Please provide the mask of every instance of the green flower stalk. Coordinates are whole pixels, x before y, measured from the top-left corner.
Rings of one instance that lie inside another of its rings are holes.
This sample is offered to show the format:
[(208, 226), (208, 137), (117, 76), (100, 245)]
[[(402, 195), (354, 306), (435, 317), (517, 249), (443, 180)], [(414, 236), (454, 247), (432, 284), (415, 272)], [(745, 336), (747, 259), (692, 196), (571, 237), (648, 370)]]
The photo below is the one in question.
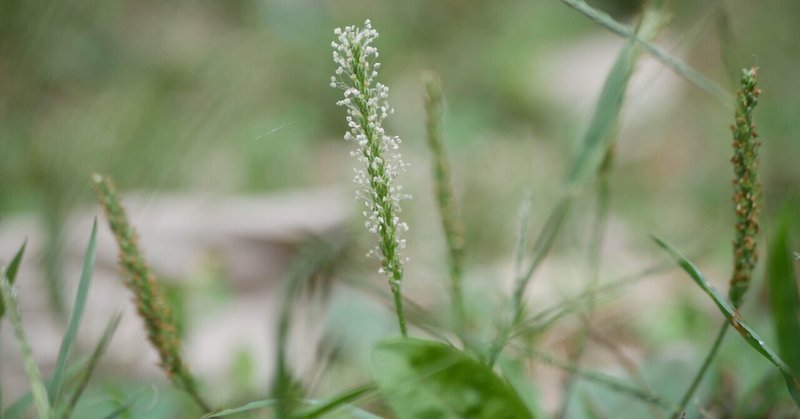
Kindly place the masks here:
[(753, 271), (758, 259), (757, 246), (757, 236), (759, 232), (759, 214), (760, 210), (758, 201), (762, 195), (758, 177), (758, 149), (760, 145), (752, 114), (757, 104), (760, 91), (757, 87), (757, 68), (742, 70), (741, 87), (737, 93), (735, 122), (732, 126), (734, 154), (732, 160), (735, 175), (733, 200), (736, 214), (736, 231), (733, 243), (734, 257), (734, 267), (730, 283), (729, 298), (737, 309), (743, 302), (743, 297), (750, 285)]
[(465, 314), (464, 309), (462, 284), (464, 252), (463, 228), (458, 218), (456, 206), (453, 200), (452, 185), (450, 178), (450, 172), (444, 147), (441, 124), (443, 109), (443, 103), (441, 81), (438, 76), (432, 73), (426, 73), (423, 77), (426, 93), (425, 102), (427, 143), (433, 155), (433, 168), (435, 184), (435, 192), (438, 209), (448, 249), (450, 263), (451, 297), (458, 331), (462, 332)]
[(400, 254), (407, 242), (400, 235), (408, 230), (407, 224), (400, 221), (401, 201), (410, 197), (402, 192), (402, 187), (395, 182), (397, 176), (407, 168), (398, 151), (400, 141), (399, 137), (386, 135), (381, 123), (393, 110), (388, 103), (388, 87), (375, 81), (381, 64), (377, 62), (378, 50), (370, 44), (378, 37), (378, 32), (372, 28), (371, 22), (366, 20), (363, 28), (348, 26), (343, 29), (337, 28), (334, 32), (339, 41), (332, 42), (334, 62), (339, 66), (331, 78), (330, 86), (343, 90), (345, 97), (336, 104), (346, 108), (349, 131), (344, 136), (344, 140), (356, 144), (351, 154), (364, 166), (355, 169), (354, 181), (359, 187), (355, 197), (365, 204), (366, 229), (378, 236), (378, 245), (367, 254), (376, 257), (382, 263), (379, 272), (388, 276), (391, 290), (393, 294), (401, 333), (407, 335), (406, 324), (403, 312), (401, 285), (405, 258)]
[[(743, 301), (743, 297), (750, 285), (753, 270), (757, 261), (756, 240), (759, 230), (758, 218), (759, 214), (758, 200), (762, 194), (758, 178), (758, 142), (752, 115), (761, 92), (757, 87), (757, 68), (742, 69), (739, 89), (737, 93), (735, 116), (735, 122), (731, 127), (734, 139), (733, 143), (734, 153), (732, 160), (735, 176), (733, 181), (734, 189), (733, 199), (736, 214), (735, 237), (733, 242), (734, 258), (734, 267), (731, 278), (728, 297), (735, 308), (739, 308)], [(672, 419), (680, 419), (685, 413), (685, 408), (690, 401), (715, 357), (729, 328), (729, 324), (726, 320), (721, 326), (710, 350), (682, 398), (673, 412)]]
[(199, 395), (196, 383), (183, 360), (180, 353), (180, 341), (172, 317), (172, 313), (159, 284), (147, 265), (139, 249), (136, 232), (129, 223), (126, 213), (119, 200), (118, 195), (110, 178), (95, 174), (93, 181), (98, 200), (104, 211), (119, 248), (119, 262), (126, 276), (125, 285), (133, 292), (138, 312), (144, 321), (149, 340), (158, 353), (161, 361), (160, 365), (175, 386), (183, 390), (206, 412), (211, 410)]

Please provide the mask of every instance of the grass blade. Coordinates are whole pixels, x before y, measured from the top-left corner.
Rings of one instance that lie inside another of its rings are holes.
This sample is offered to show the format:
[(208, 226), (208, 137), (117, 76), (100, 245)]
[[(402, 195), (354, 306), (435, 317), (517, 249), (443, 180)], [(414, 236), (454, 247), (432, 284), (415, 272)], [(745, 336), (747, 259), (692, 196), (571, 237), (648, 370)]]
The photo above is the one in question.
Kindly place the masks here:
[[(488, 364), (493, 365), (507, 343), (512, 330), (521, 319), (524, 307), (523, 302), (524, 293), (533, 275), (551, 249), (557, 235), (563, 226), (574, 203), (575, 196), (592, 180), (596, 177), (612, 144), (630, 78), (640, 53), (632, 33), (631, 37), (621, 50), (606, 80), (581, 148), (570, 169), (567, 181), (567, 191), (548, 218), (534, 246), (532, 260), (526, 272), (517, 279), (514, 291), (509, 304), (510, 319), (508, 324), (502, 328), (490, 350)], [(659, 6), (645, 10), (635, 35), (644, 39), (652, 39), (663, 25), (664, 19)]]
[[(27, 239), (22, 245), (15, 255), (11, 262), (7, 267), (6, 274), (9, 284), (13, 285), (16, 279), (16, 276), (22, 259), (24, 255), (27, 244)], [(0, 298), (0, 318), (1, 320), (5, 312), (5, 305)]]
[(277, 331), (275, 339), (276, 344), (275, 371), (272, 382), (272, 398), (277, 400), (276, 410), (278, 418), (291, 417), (296, 404), (305, 396), (302, 384), (296, 379), (287, 362), (288, 341), (293, 307), (300, 291), (310, 283), (317, 274), (331, 270), (339, 259), (346, 246), (346, 241), (342, 239), (338, 240), (314, 237), (310, 239), (308, 243), (304, 245), (298, 257), (293, 262), (285, 281), (287, 284), (279, 317)]
[(31, 393), (39, 414), (40, 418), (49, 418), (51, 413), (51, 409), (45, 386), (42, 380), (40, 371), (33, 357), (31, 348), (24, 331), (18, 306), (5, 269), (0, 266), (0, 293), (6, 308), (8, 309), (9, 319), (13, 327), (16, 339), (19, 345), (25, 368), (31, 384)]
[(744, 320), (739, 313), (728, 300), (723, 297), (717, 290), (710, 285), (704, 276), (695, 265), (664, 241), (657, 237), (653, 236), (656, 243), (670, 255), (678, 264), (714, 302), (732, 326), (745, 340), (749, 345), (777, 368), (783, 376), (790, 394), (799, 408), (800, 406), (800, 381), (795, 373), (764, 341)]
[(702, 90), (708, 93), (727, 107), (733, 107), (734, 99), (731, 94), (712, 80), (697, 71), (678, 58), (673, 56), (663, 48), (636, 34), (635, 29), (616, 21), (609, 15), (592, 7), (583, 0), (561, 0), (566, 4), (595, 22), (616, 34), (627, 39), (634, 39), (636, 43), (642, 46), (644, 50), (668, 68)]
[(75, 301), (68, 325), (67, 331), (61, 343), (56, 366), (52, 382), (48, 388), (51, 401), (56, 408), (59, 404), (60, 396), (67, 360), (76, 336), (84, 311), (87, 297), (93, 274), (96, 252), (97, 220), (95, 219), (93, 224), (89, 242), (85, 251), (82, 271)]
[[(33, 401), (33, 397), (31, 391), (29, 391), (19, 397), (9, 406), (3, 411), (0, 417), (4, 417), (4, 419), (15, 419), (24, 417)], [(88, 359), (83, 359), (69, 366), (65, 374), (65, 381), (69, 381), (73, 379), (84, 366), (88, 363)], [(52, 378), (45, 379), (45, 387), (50, 386), (52, 382)]]
[[(100, 359), (105, 352), (113, 336), (116, 331), (122, 316), (121, 313), (116, 313), (112, 318), (104, 331), (89, 360), (87, 365), (82, 369), (82, 373), (76, 385), (69, 402), (66, 406), (61, 418), (69, 418), (76, 405), (87, 385)], [(126, 411), (130, 406), (125, 408)]]
[(239, 407), (227, 409), (217, 412), (212, 412), (202, 416), (202, 419), (221, 417), (249, 411), (259, 409), (275, 406), (279, 402), (275, 399), (265, 399), (267, 400), (262, 400), (251, 402)]
[(788, 210), (781, 215), (778, 228), (770, 244), (767, 265), (767, 284), (769, 288), (769, 294), (778, 342), (778, 350), (780, 355), (794, 371), (800, 371), (800, 300), (793, 261), (789, 251), (790, 240), (789, 236), (792, 216)]
[(561, 361), (545, 353), (539, 351), (533, 350), (532, 355), (544, 362), (548, 364), (564, 370), (584, 379), (603, 386), (620, 393), (630, 396), (647, 404), (655, 406), (665, 410), (671, 410), (673, 405), (660, 397), (618, 378), (602, 373), (596, 371), (588, 370), (576, 365)]
[(295, 419), (309, 419), (319, 417), (354, 401), (377, 390), (377, 385), (370, 383), (342, 393), (334, 396), (303, 412), (302, 412), (295, 416)]
[(618, 123), (628, 86), (637, 60), (642, 53), (636, 42), (637, 39), (651, 40), (665, 24), (665, 18), (660, 8), (654, 7), (645, 10), (638, 28), (630, 33), (628, 40), (619, 54), (606, 80), (589, 126), (583, 141), (580, 153), (574, 161), (569, 173), (568, 186), (572, 188), (582, 188), (596, 176), (602, 166), (614, 139)]

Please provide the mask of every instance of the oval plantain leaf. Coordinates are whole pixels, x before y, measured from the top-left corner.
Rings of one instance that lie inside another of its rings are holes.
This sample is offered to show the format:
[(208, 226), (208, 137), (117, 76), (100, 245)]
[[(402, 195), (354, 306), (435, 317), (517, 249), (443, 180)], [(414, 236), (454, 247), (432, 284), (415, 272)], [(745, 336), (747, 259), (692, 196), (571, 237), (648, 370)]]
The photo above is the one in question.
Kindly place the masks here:
[(438, 342), (418, 339), (405, 338), (380, 342), (372, 352), (371, 367), (376, 384), (398, 419), (451, 418), (483, 418), (502, 419), (533, 418), (518, 394), (487, 366), (454, 348)]

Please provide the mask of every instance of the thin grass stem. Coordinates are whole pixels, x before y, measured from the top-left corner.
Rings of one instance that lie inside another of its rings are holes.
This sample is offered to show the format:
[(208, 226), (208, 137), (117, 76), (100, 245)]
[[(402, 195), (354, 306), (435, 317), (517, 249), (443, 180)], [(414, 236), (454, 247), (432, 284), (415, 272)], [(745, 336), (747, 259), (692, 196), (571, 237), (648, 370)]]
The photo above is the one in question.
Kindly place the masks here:
[(637, 35), (634, 29), (615, 20), (607, 14), (592, 7), (583, 0), (560, 0), (596, 23), (616, 34), (627, 39), (633, 39), (647, 52), (668, 68), (691, 83), (712, 96), (726, 107), (731, 108), (735, 98), (727, 91), (712, 80), (697, 71), (661, 47)]
[(696, 373), (690, 385), (679, 402), (672, 415), (672, 419), (680, 419), (685, 413), (686, 407), (702, 381), (707, 371), (710, 367), (718, 352), (729, 328), (729, 324), (728, 321), (724, 321), (719, 330), (710, 350), (706, 356), (700, 368)]
[(20, 348), (24, 366), (30, 382), (32, 395), (40, 418), (45, 419), (51, 419), (52, 415), (50, 402), (48, 398), (47, 391), (40, 372), (33, 355), (31, 347), (24, 331), (18, 304), (13, 292), (4, 267), (0, 267), (0, 293), (14, 331), (15, 337)]
[(463, 278), (463, 269), (464, 251), (462, 227), (453, 198), (453, 191), (451, 177), (443, 142), (442, 126), (443, 100), (441, 81), (436, 74), (428, 72), (423, 77), (426, 93), (425, 99), (427, 144), (433, 156), (433, 168), (436, 200), (439, 214), (448, 249), (450, 272), (450, 291), (455, 323), (455, 329), (460, 336), (464, 334), (465, 311), (462, 282)]

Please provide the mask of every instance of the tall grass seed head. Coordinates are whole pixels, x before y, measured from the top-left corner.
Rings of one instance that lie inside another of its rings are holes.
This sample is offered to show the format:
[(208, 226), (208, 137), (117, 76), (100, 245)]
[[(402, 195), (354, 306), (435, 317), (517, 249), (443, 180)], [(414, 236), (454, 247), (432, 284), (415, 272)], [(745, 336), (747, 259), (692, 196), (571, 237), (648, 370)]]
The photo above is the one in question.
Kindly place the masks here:
[(372, 43), (379, 35), (368, 19), (362, 27), (348, 26), (343, 29), (337, 28), (334, 32), (338, 39), (332, 43), (334, 62), (338, 65), (329, 85), (343, 91), (343, 98), (336, 104), (346, 108), (348, 130), (343, 138), (354, 145), (351, 155), (361, 164), (355, 170), (354, 182), (358, 185), (355, 198), (364, 203), (365, 228), (379, 237), (379, 245), (367, 254), (377, 257), (381, 262), (380, 272), (389, 275), (392, 280), (399, 281), (402, 276), (402, 266), (406, 259), (399, 252), (406, 247), (406, 241), (400, 235), (408, 230), (408, 225), (400, 220), (401, 201), (410, 198), (395, 180), (407, 167), (399, 154), (400, 137), (388, 135), (382, 126), (384, 119), (394, 111), (388, 104), (389, 88), (376, 80), (380, 63), (376, 61), (379, 55)]
[(761, 196), (761, 189), (758, 177), (758, 149), (760, 145), (752, 115), (761, 92), (757, 85), (757, 68), (751, 68), (742, 70), (736, 105), (735, 122), (732, 126), (734, 155), (731, 160), (735, 172), (733, 200), (735, 206), (736, 222), (735, 238), (733, 242), (734, 256), (734, 267), (730, 287), (729, 296), (735, 307), (739, 307), (751, 281), (752, 273), (758, 259), (758, 255), (756, 247), (759, 230), (759, 217), (760, 209), (758, 201)]

